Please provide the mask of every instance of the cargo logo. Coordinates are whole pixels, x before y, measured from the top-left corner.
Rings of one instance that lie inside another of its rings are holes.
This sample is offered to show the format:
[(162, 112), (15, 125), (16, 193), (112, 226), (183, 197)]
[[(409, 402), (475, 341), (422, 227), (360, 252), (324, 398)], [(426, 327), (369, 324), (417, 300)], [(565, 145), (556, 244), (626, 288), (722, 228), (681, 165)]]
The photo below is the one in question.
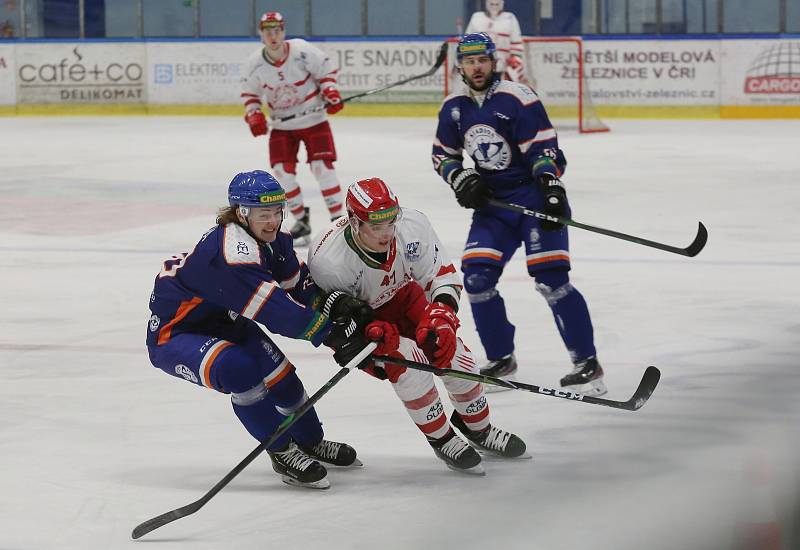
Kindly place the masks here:
[(744, 84), (744, 92), (750, 94), (800, 94), (800, 42), (784, 42), (769, 47), (761, 51), (748, 69)]
[[(47, 103), (54, 102), (77, 103), (140, 103), (144, 101), (145, 95), (143, 78), (144, 70), (142, 64), (126, 59), (117, 59), (115, 55), (111, 54), (108, 47), (101, 49), (76, 46), (68, 54), (52, 60), (42, 58), (40, 49), (30, 49), (20, 56), (26, 61), (19, 65), (17, 72), (20, 103)], [(114, 48), (111, 51), (120, 56), (125, 56), (125, 50)], [(87, 49), (91, 52), (91, 56), (83, 52)]]

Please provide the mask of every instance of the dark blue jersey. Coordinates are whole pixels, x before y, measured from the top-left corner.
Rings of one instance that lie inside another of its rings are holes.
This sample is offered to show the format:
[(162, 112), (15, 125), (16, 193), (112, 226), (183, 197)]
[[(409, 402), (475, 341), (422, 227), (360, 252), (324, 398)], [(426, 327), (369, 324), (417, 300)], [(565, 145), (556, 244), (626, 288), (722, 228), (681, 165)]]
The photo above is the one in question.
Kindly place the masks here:
[(539, 175), (547, 172), (560, 177), (566, 166), (566, 161), (558, 146), (557, 135), (538, 96), (528, 86), (510, 81), (495, 81), (488, 90), (481, 105), (466, 92), (453, 94), (445, 99), (440, 110), (432, 154), (434, 168), (450, 184), (453, 171), (462, 168), (463, 150), (475, 161), (475, 169), (498, 196), (520, 185), (529, 183)]
[(204, 235), (191, 252), (167, 260), (156, 279), (150, 302), (151, 318), (149, 323), (147, 345), (163, 344), (176, 334), (187, 332), (222, 336), (239, 316), (261, 323), (271, 332), (292, 338), (309, 340), (317, 347), (330, 331), (330, 322), (316, 307), (319, 293), (306, 267), (296, 256), (290, 235), (279, 232), (275, 241), (268, 245), (260, 244), (242, 227), (232, 223), (212, 228)]

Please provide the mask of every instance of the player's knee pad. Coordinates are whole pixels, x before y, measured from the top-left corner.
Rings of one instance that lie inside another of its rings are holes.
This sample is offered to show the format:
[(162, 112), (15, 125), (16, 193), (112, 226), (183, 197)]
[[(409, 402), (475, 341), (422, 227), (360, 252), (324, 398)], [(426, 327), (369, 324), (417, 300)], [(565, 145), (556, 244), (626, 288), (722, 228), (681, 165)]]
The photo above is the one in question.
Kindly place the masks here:
[(471, 303), (479, 303), (489, 301), (497, 295), (496, 285), (502, 272), (500, 267), (481, 264), (469, 264), (462, 267), (464, 275), (464, 287)]
[(332, 161), (328, 160), (312, 160), (310, 163), (311, 170), (317, 180), (320, 181), (325, 178), (335, 178), (335, 169)]
[(273, 174), (283, 186), (287, 182), (293, 181), (296, 177), (296, 164), (292, 163), (277, 163), (272, 168)]
[(569, 280), (569, 275), (567, 269), (551, 269), (533, 274), (536, 282), (536, 290), (546, 299), (549, 304), (554, 304), (574, 290)]
[(218, 370), (217, 380), (221, 386), (220, 390), (231, 393), (231, 399), (234, 404), (245, 406), (251, 405), (263, 399), (268, 394), (263, 382), (263, 376), (260, 369), (254, 360), (244, 353), (236, 353), (234, 357), (228, 356), (225, 361), (215, 366)]

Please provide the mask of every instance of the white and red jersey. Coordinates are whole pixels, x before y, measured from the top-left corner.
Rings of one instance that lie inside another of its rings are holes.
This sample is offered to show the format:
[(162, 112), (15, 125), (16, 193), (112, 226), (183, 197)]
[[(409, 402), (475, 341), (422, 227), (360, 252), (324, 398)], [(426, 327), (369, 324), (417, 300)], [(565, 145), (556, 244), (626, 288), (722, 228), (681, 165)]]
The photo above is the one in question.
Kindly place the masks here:
[[(289, 39), (284, 42), (284, 57), (276, 62), (269, 60), (263, 47), (252, 54), (248, 59), (242, 81), (242, 96), (247, 112), (261, 107), (264, 97), (271, 115), (277, 118), (304, 112), (324, 105), (320, 92), (329, 87), (336, 87), (336, 79), (337, 69), (329, 56), (321, 50), (302, 39)], [(309, 128), (326, 120), (326, 113), (324, 109), (283, 122), (271, 120), (272, 128), (283, 130), (293, 130)]]
[(479, 11), (472, 14), (466, 29), (465, 34), (480, 32), (487, 33), (494, 42), (498, 53), (496, 71), (501, 73), (505, 71), (507, 58), (511, 55), (519, 56), (524, 61), (522, 37), (519, 23), (517, 19), (512, 13), (503, 11), (495, 17), (491, 16), (485, 11)]
[(366, 253), (356, 243), (347, 217), (340, 218), (315, 237), (309, 248), (307, 265), (317, 286), (327, 291), (340, 290), (368, 303), (375, 310), (386, 304), (410, 282), (416, 281), (425, 292), (428, 301), (442, 294), (448, 294), (458, 302), (462, 284), (455, 267), (447, 256), (439, 239), (426, 216), (417, 210), (404, 208), (395, 230), (395, 235), (384, 263), (380, 263)]

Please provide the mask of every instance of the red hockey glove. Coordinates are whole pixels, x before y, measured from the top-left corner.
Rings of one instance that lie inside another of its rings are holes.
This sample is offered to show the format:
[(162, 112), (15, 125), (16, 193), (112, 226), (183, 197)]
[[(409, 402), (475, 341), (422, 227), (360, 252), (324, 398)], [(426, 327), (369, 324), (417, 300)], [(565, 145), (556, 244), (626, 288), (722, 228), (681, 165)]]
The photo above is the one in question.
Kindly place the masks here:
[(365, 328), (365, 333), (368, 340), (374, 342), (378, 342), (379, 344), (374, 353), (376, 355), (388, 355), (397, 350), (399, 346), (399, 330), (397, 326), (388, 322), (380, 320), (376, 320), (368, 324)]
[(252, 134), (255, 137), (266, 135), (268, 126), (267, 125), (267, 121), (264, 114), (260, 109), (256, 109), (245, 114), (245, 120), (249, 126)]
[(327, 105), (326, 108), (326, 112), (331, 115), (335, 114), (342, 110), (344, 107), (340, 93), (335, 87), (329, 87), (322, 91), (322, 94)]
[(511, 54), (506, 60), (506, 65), (505, 75), (506, 79), (515, 82), (521, 82), (524, 78), (524, 64), (520, 57)]
[[(433, 302), (426, 307), (425, 315), (416, 328), (416, 342), (428, 355), (434, 366), (438, 368), (448, 368), (455, 354), (457, 341), (456, 336), (456, 331), (460, 324), (455, 312), (450, 306), (439, 302)], [(430, 354), (432, 349), (432, 358)]]

